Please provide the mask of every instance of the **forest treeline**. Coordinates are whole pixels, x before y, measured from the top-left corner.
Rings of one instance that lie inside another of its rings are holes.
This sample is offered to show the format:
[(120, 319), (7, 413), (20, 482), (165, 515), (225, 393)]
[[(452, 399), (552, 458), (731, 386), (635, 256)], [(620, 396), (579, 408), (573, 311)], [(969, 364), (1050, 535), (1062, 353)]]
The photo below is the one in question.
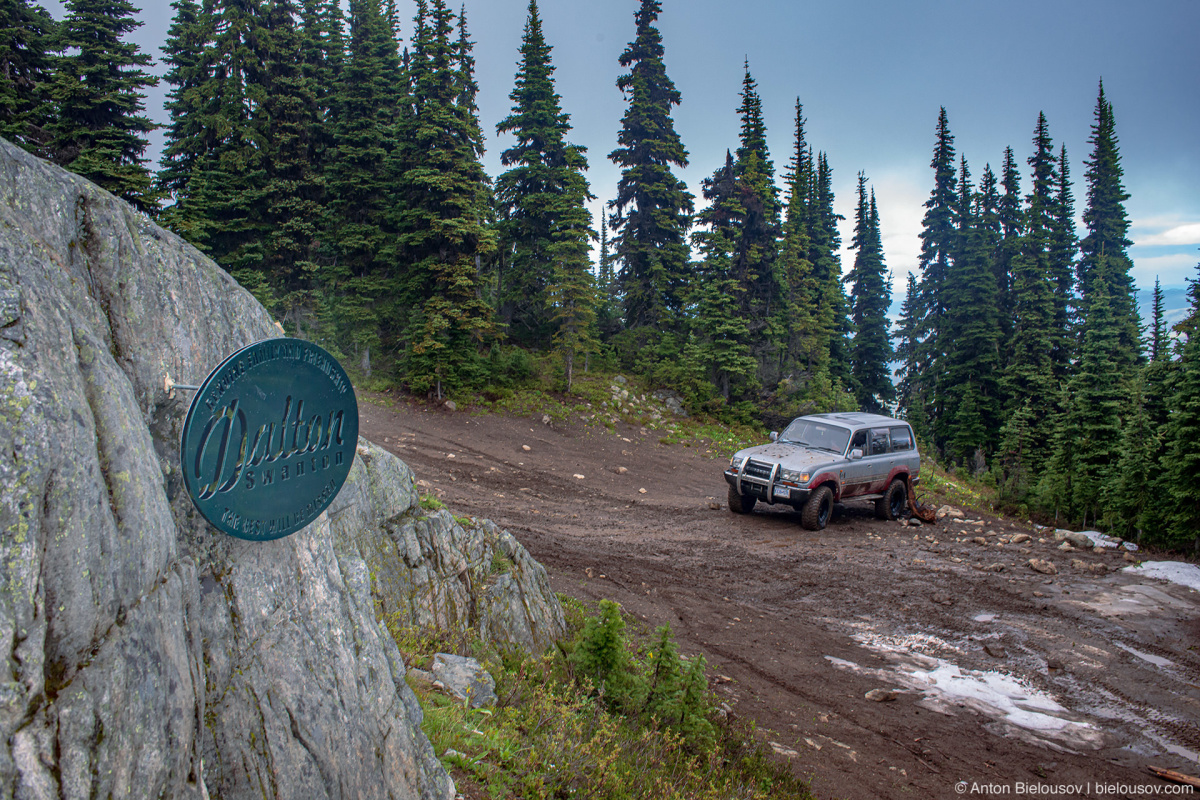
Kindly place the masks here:
[(1045, 115), (1038, 117), (1024, 176), (1011, 147), (975, 179), (965, 156), (957, 153), (945, 108), (938, 115), (918, 275), (910, 275), (896, 332), (887, 317), (892, 287), (881, 244), (879, 208), (866, 176), (858, 173), (851, 266), (844, 273), (829, 159), (807, 141), (802, 105), (796, 100), (792, 147), (781, 176), (770, 156), (758, 87), (747, 62), (740, 95), (738, 140), (703, 183), (701, 203), (675, 174), (690, 158), (671, 117), (682, 97), (665, 71), (659, 0), (641, 0), (617, 85), (628, 102), (610, 158), (622, 171), (616, 194), (598, 224), (588, 210), (587, 151), (572, 142), (536, 0), (529, 3), (508, 114), (495, 130), (512, 138), (494, 180), (482, 168), (483, 141), (466, 8), (455, 12), (442, 0), (418, 0), (409, 35), (390, 0), (261, 0), (177, 0), (164, 52), (170, 121), (158, 171), (147, 168), (143, 89), (157, 81), (143, 69), (152, 62), (124, 37), (140, 24), (128, 0), (70, 0), (61, 24), (28, 0), (0, 0), (0, 134), (127, 199), (208, 253), (282, 320), (289, 333), (318, 341), (362, 372), (434, 396), (512, 385), (530, 374), (533, 353), (556, 353), (565, 386), (589, 363), (616, 364), (681, 393), (692, 408), (747, 418), (855, 408), (901, 414), (943, 456), (993, 483), (1004, 506), (1177, 547), (1200, 548), (1200, 282), (1191, 282), (1187, 317), (1168, 331), (1156, 282), (1153, 319), (1144, 325), (1135, 303), (1121, 162), (1113, 107), (1100, 85), (1092, 127), (1080, 232), (1065, 145), (1054, 146)]

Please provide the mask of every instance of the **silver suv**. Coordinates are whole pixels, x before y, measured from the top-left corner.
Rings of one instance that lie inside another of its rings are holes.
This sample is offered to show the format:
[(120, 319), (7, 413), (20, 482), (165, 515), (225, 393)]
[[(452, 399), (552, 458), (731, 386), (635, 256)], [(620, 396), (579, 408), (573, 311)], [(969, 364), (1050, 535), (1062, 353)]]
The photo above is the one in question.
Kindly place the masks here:
[(782, 433), (770, 433), (771, 443), (738, 451), (723, 474), (728, 485), (728, 504), (731, 512), (748, 514), (758, 501), (789, 504), (800, 511), (802, 525), (809, 530), (822, 530), (832, 515), (833, 503), (852, 498), (875, 500), (876, 515), (883, 519), (895, 519), (903, 515), (908, 505), (908, 482), (917, 483), (921, 463), (911, 427), (903, 421), (879, 415), (859, 412), (809, 415), (795, 419)]

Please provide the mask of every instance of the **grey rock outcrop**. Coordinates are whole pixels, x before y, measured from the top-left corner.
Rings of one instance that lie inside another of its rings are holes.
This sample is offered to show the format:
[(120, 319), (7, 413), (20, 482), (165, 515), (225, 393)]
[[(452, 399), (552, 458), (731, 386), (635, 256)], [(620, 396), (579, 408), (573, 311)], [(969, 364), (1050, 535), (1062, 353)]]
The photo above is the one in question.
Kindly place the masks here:
[[(537, 566), (511, 537), (479, 523), (470, 534), (453, 520), (419, 514), (408, 468), (364, 441), (342, 494), (325, 514), (302, 532), (274, 542), (248, 543), (215, 533), (194, 511), (177, 470), (179, 437), (188, 398), (164, 393), (163, 378), (196, 384), (231, 351), (279, 333), (266, 311), (211, 261), (110, 194), (0, 141), (0, 588), (0, 797), (359, 797), (450, 798), (454, 789), (419, 727), (422, 712), (406, 682), (402, 658), (379, 613), (397, 606), (423, 622), (421, 602), (406, 606), (386, 594), (395, 586), (431, 587), (430, 598), (454, 597), (460, 620), (534, 648), (548, 640), (562, 615)], [(509, 549), (508, 562), (525, 570), (518, 590), (501, 589), (502, 572), (460, 595), (458, 565), (474, 568)], [(409, 524), (418, 543), (390, 561), (371, 561), (372, 542), (390, 542)], [(402, 564), (416, 579), (382, 571)]]
[(468, 701), (473, 708), (478, 708), (488, 705), (494, 705), (497, 700), (494, 690), (495, 686), (493, 678), (476, 659), (453, 654), (437, 653), (434, 658), (431, 669), (432, 676), (456, 699)]

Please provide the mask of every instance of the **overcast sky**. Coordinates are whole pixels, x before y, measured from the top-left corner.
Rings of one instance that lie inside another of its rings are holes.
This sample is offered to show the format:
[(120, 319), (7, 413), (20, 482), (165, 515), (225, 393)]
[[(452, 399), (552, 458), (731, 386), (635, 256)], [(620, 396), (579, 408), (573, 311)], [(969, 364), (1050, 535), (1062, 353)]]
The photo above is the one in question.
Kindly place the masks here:
[[(1114, 107), (1127, 188), (1135, 282), (1144, 290), (1159, 276), (1164, 286), (1181, 286), (1200, 260), (1200, 54), (1195, 35), (1200, 26), (1198, 0), (963, 0), (798, 2), (786, 0), (665, 0), (660, 21), (668, 73), (683, 96), (674, 114), (676, 128), (690, 154), (690, 167), (678, 172), (699, 200), (701, 183), (737, 145), (739, 95), (746, 58), (761, 94), (770, 150), (781, 181), (791, 151), (795, 98), (803, 103), (809, 144), (828, 153), (845, 241), (850, 241), (857, 171), (864, 171), (878, 197), (886, 261), (895, 274), (895, 292), (903, 294), (906, 272), (917, 269), (920, 224), (934, 177), (930, 165), (938, 107), (945, 105), (958, 153), (966, 155), (976, 182), (987, 162), (999, 173), (1005, 147), (1012, 145), (1022, 168), (1022, 191), (1029, 191), (1027, 160), (1038, 112), (1046, 112), (1055, 147), (1067, 146), (1079, 215), (1086, 201), (1085, 161), (1099, 79)], [(637, 0), (543, 0), (539, 6), (556, 73), (557, 88), (574, 128), (569, 140), (587, 147), (596, 224), (601, 204), (614, 196), (619, 173), (607, 156), (614, 149), (625, 102), (615, 86), (619, 56), (634, 35)], [(500, 173), (499, 154), (513, 139), (495, 136), (495, 124), (508, 113), (528, 0), (465, 0), (469, 30), (476, 43), (481, 121), (488, 138), (485, 165), (492, 177)], [(166, 0), (142, 0), (144, 25), (132, 37), (157, 60), (172, 12)], [(146, 99), (149, 115), (164, 122), (162, 85)], [(412, 0), (399, 0), (407, 20), (416, 12)], [(50, 0), (45, 7), (61, 19), (62, 3)], [(157, 162), (161, 132), (152, 141), (152, 156)]]

